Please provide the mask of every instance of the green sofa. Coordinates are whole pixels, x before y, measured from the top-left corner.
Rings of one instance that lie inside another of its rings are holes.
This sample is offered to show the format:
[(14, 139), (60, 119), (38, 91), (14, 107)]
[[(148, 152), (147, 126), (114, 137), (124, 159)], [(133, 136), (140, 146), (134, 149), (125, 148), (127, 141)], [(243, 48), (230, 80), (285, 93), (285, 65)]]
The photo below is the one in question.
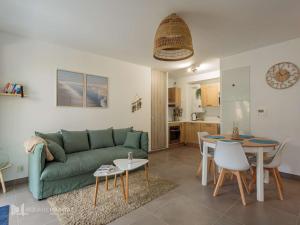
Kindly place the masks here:
[[(70, 139), (65, 139), (63, 130), (62, 132), (49, 134), (50, 139), (53, 134), (60, 139), (59, 143), (65, 151), (66, 155), (64, 162), (54, 161), (46, 161), (45, 149), (43, 144), (36, 145), (33, 153), (29, 153), (29, 188), (35, 198), (39, 200), (58, 194), (63, 193), (89, 185), (95, 182), (93, 174), (102, 164), (112, 164), (114, 159), (124, 158), (128, 158), (128, 152), (132, 152), (134, 158), (148, 158), (148, 132), (140, 132), (138, 147), (125, 147), (124, 144), (126, 136), (127, 129), (116, 129), (111, 132), (113, 143), (110, 143), (110, 134), (102, 135), (102, 137), (100, 132), (93, 135), (86, 130), (87, 139), (89, 144), (89, 148), (84, 150), (77, 148), (75, 152), (70, 152)], [(75, 137), (74, 142), (76, 142), (74, 146), (80, 146), (85, 140)], [(106, 146), (99, 148), (95, 148), (95, 140), (100, 142), (100, 146)], [(118, 132), (119, 136), (115, 137)]]

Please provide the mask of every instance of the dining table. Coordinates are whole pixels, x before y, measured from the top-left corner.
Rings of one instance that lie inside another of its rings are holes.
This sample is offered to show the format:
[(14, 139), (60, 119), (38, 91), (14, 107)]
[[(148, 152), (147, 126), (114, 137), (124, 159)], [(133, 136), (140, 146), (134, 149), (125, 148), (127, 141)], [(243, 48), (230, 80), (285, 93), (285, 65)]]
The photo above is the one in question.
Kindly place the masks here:
[(205, 186), (207, 185), (208, 163), (208, 147), (214, 150), (216, 149), (216, 145), (218, 141), (232, 142), (240, 142), (245, 152), (248, 153), (256, 154), (256, 175), (257, 182), (256, 180), (257, 200), (263, 203), (264, 199), (264, 154), (269, 153), (275, 150), (277, 145), (279, 145), (278, 141), (260, 137), (256, 137), (251, 135), (239, 135), (239, 138), (234, 138), (229, 134), (220, 134), (216, 135), (208, 135), (201, 138), (203, 144), (202, 149), (202, 156), (203, 154), (202, 163), (202, 185)]

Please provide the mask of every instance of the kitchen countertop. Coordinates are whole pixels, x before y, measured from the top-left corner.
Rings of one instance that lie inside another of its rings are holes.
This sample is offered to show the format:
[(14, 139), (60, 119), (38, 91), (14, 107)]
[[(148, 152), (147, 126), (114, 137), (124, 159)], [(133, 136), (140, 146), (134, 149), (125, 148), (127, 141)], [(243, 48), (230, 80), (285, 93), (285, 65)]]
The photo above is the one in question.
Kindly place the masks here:
[(187, 122), (192, 123), (203, 123), (216, 124), (220, 124), (220, 120), (201, 120), (191, 121), (187, 121), (181, 120), (183, 121), (168, 121), (168, 124), (181, 123)]

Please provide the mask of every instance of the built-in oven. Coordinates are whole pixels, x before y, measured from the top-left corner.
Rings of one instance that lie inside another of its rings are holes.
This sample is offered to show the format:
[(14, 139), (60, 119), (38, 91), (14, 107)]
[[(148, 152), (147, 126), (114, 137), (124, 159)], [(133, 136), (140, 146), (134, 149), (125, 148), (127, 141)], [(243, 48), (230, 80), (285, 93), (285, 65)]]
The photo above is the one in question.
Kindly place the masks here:
[(176, 144), (180, 143), (180, 125), (170, 125), (169, 128), (169, 144)]

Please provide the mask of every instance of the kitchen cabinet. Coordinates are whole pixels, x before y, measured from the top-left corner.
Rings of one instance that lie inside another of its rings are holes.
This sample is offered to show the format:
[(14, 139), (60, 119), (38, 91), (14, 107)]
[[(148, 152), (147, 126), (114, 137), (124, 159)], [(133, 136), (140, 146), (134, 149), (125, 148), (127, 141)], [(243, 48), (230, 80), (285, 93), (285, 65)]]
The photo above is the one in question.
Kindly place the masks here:
[(201, 123), (201, 132), (208, 132), (210, 134), (218, 134), (219, 132), (219, 126), (218, 124), (208, 123)]
[(220, 83), (218, 82), (214, 83), (204, 84), (201, 84), (201, 98), (202, 106), (205, 107), (218, 107), (219, 105), (219, 99), (220, 87)]
[(184, 136), (183, 134), (184, 141), (182, 141), (182, 143), (189, 144), (198, 144), (198, 137), (197, 132), (207, 132), (210, 134), (219, 134), (219, 124), (215, 123), (210, 123), (186, 122), (182, 125), (184, 128)]
[(198, 143), (198, 139), (197, 132), (201, 131), (201, 124), (199, 123), (192, 123), (188, 122), (186, 123), (185, 124), (185, 139), (184, 143), (189, 143), (194, 144)]
[(181, 105), (181, 89), (177, 87), (171, 87), (173, 88), (168, 88), (168, 104), (169, 106), (180, 107)]

